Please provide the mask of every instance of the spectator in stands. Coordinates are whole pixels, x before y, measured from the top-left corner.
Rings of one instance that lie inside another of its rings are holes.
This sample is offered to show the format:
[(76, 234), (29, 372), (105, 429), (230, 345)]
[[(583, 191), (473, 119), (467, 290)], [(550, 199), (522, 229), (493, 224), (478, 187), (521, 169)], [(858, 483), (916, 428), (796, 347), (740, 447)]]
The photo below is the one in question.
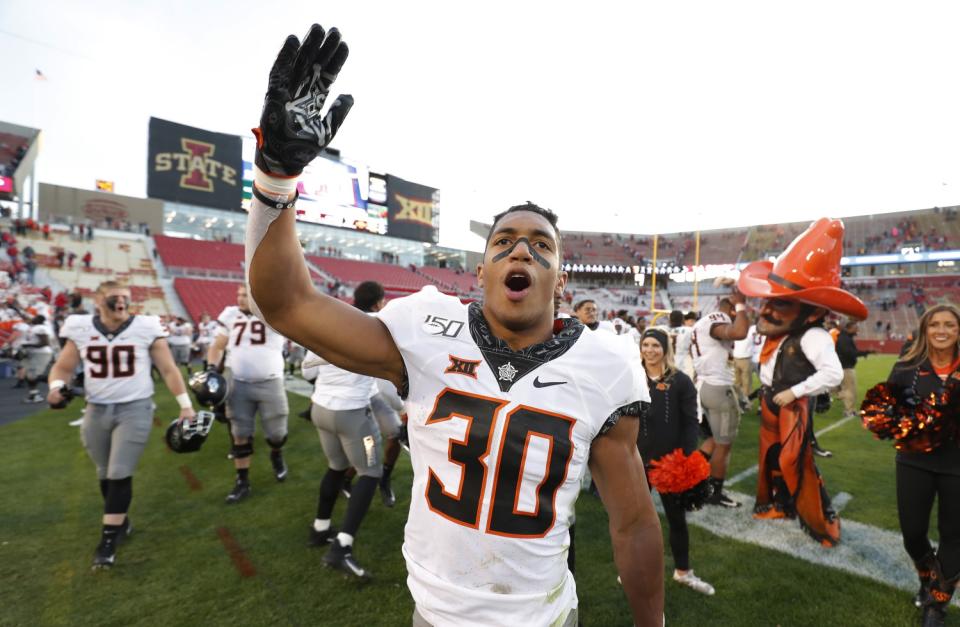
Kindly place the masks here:
[(35, 274), (37, 266), (37, 261), (33, 258), (29, 258), (24, 262), (23, 267), (26, 272), (27, 277), (27, 281), (31, 284), (35, 284)]
[(92, 254), (89, 250), (83, 255), (82, 259), (85, 269), (89, 270), (91, 267), (92, 258)]
[(844, 403), (844, 417), (854, 417), (859, 409), (855, 366), (858, 358), (867, 356), (873, 352), (869, 350), (861, 350), (857, 348), (854, 339), (858, 331), (858, 322), (854, 319), (849, 319), (844, 325), (836, 339), (836, 351), (843, 370), (843, 377), (838, 396)]
[(86, 229), (86, 240), (89, 241), (93, 239), (93, 228), (92, 224), (87, 224)]
[(49, 240), (50, 238), (50, 227), (49, 223), (44, 223), (41, 229), (45, 240)]
[(66, 255), (65, 250), (61, 249), (57, 251), (56, 256), (59, 268), (63, 268), (65, 264), (65, 259)]
[[(67, 265), (68, 269), (73, 269), (75, 260), (77, 256), (75, 252), (69, 251), (67, 258)], [(156, 251), (154, 248), (154, 253), (156, 256)]]

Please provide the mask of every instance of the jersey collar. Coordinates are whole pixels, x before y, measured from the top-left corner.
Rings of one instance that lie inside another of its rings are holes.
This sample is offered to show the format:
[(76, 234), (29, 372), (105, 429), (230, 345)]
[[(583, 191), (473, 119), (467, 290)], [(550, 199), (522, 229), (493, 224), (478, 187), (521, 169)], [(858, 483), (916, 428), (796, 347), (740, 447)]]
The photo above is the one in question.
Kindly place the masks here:
[(563, 355), (577, 342), (585, 326), (576, 318), (562, 318), (562, 327), (552, 337), (544, 342), (530, 346), (519, 351), (513, 351), (504, 341), (493, 334), (478, 302), (472, 302), (468, 308), (469, 329), (472, 337), (497, 380), (501, 392), (509, 392), (513, 384), (540, 366)]
[(133, 314), (114, 331), (110, 331), (103, 323), (100, 318), (99, 314), (94, 314), (92, 321), (94, 328), (110, 341), (122, 334), (133, 322), (135, 315)]

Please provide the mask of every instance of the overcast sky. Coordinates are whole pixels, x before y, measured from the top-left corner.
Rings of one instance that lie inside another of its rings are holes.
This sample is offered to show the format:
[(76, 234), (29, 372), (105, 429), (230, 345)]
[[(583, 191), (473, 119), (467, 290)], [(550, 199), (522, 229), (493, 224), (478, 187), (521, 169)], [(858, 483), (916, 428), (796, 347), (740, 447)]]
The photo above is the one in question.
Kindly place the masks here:
[(960, 59), (956, 41), (960, 4), (953, 2), (738, 2), (734, 1), (638, 2), (280, 2), (170, 0), (163, 2), (0, 0), (0, 119), (45, 130), (38, 180), (91, 189), (96, 178), (115, 180), (118, 194), (145, 195), (147, 126), (150, 115), (220, 132), (247, 134), (258, 119), (268, 71), (287, 33), (304, 34), (312, 22), (339, 26), (352, 51), (334, 90), (353, 94), (357, 102), (333, 146), (372, 168), (442, 189), (442, 243), (471, 246), (464, 234), (469, 218), (486, 220), (509, 205), (530, 200), (559, 212), (561, 228), (651, 233), (894, 211), (960, 203)]

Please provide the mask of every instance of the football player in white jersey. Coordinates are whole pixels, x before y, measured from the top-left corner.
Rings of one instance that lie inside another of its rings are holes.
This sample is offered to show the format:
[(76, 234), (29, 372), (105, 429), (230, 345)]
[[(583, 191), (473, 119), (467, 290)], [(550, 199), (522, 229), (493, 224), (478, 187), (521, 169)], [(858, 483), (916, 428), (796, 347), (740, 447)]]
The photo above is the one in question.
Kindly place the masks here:
[(711, 476), (714, 492), (708, 503), (728, 507), (740, 507), (740, 503), (731, 498), (722, 491), (733, 442), (737, 435), (740, 419), (740, 408), (734, 387), (734, 373), (731, 359), (733, 343), (746, 337), (750, 322), (746, 312), (745, 297), (734, 289), (732, 296), (720, 299), (717, 311), (704, 316), (694, 325), (691, 340), (691, 350), (700, 398), (712, 435), (699, 448), (710, 461)]
[(289, 473), (281, 451), (287, 439), (289, 406), (284, 385), (284, 364), (283, 349), (286, 339), (250, 312), (246, 286), (240, 285), (237, 290), (237, 306), (229, 306), (218, 316), (219, 332), (208, 353), (208, 367), (218, 366), (226, 353), (226, 378), (230, 383), (226, 406), (233, 443), (231, 454), (236, 472), (235, 485), (226, 498), (226, 504), (235, 504), (249, 496), (251, 491), (249, 476), (256, 416), (259, 413), (266, 441), (271, 450), (270, 457), (276, 481), (283, 482)]
[(168, 324), (169, 334), (168, 340), (175, 362), (179, 366), (185, 366), (188, 376), (191, 374), (190, 359), (191, 348), (193, 332), (193, 325), (183, 317), (178, 316)]
[(155, 365), (180, 406), (180, 420), (193, 418), (195, 414), (180, 371), (175, 364), (166, 340), (166, 334), (156, 316), (130, 315), (130, 289), (112, 281), (101, 283), (96, 294), (96, 314), (75, 314), (67, 317), (59, 331), (64, 345), (50, 373), (48, 401), (54, 407), (65, 406), (65, 399), (61, 394), (80, 363), (84, 366), (84, 390), (87, 403), (81, 428), (81, 438), (89, 455), (96, 466), (104, 507), (102, 535), (94, 555), (93, 568), (107, 568), (114, 565), (117, 543), (129, 535), (132, 528), (127, 513), (132, 497), (132, 477), (151, 432), (154, 409), (151, 364)]
[(39, 392), (38, 383), (45, 373), (54, 355), (54, 340), (53, 335), (44, 315), (38, 314), (31, 319), (20, 344), (25, 353), (24, 365), (25, 371), (25, 378), (29, 391), (24, 403), (39, 403), (44, 401), (44, 397)]
[(203, 361), (204, 371), (208, 366), (207, 357), (210, 346), (214, 340), (220, 327), (219, 323), (211, 319), (209, 314), (205, 312), (202, 315), (197, 328), (197, 334), (196, 345)]
[(301, 46), (297, 37), (288, 37), (273, 67), (258, 136), (253, 203), (247, 225), (246, 256), (253, 305), (271, 326), (343, 369), (391, 381), (404, 395), (414, 479), (404, 546), (409, 588), (416, 603), (414, 625), (577, 625), (577, 591), (566, 562), (569, 519), (588, 463), (608, 511), (614, 557), (636, 625), (653, 626), (663, 623), (663, 542), (637, 448), (639, 402), (644, 400), (639, 351), (612, 335), (584, 332), (584, 326), (570, 319), (554, 330), (553, 299), (566, 287), (555, 214), (527, 203), (496, 216), (477, 277), (485, 298), (468, 306), (429, 287), (412, 296), (393, 300), (374, 318), (314, 289), (295, 230), (296, 181), (302, 170), (332, 138), (352, 104), (352, 97), (338, 96), (324, 118), (313, 116), (348, 54), (338, 31), (314, 25)]

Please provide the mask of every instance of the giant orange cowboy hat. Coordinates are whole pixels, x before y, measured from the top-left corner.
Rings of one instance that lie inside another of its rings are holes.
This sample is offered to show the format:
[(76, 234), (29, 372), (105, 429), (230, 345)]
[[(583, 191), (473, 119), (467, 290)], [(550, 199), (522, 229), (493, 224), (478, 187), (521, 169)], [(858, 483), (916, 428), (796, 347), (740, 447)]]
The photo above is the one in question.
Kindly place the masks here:
[(780, 298), (798, 301), (847, 315), (863, 321), (869, 314), (864, 303), (857, 297), (841, 288), (840, 265), (844, 227), (842, 221), (837, 219), (821, 218), (795, 239), (774, 261), (756, 261), (749, 264), (741, 271), (737, 285), (740, 292), (749, 297), (768, 298)]

